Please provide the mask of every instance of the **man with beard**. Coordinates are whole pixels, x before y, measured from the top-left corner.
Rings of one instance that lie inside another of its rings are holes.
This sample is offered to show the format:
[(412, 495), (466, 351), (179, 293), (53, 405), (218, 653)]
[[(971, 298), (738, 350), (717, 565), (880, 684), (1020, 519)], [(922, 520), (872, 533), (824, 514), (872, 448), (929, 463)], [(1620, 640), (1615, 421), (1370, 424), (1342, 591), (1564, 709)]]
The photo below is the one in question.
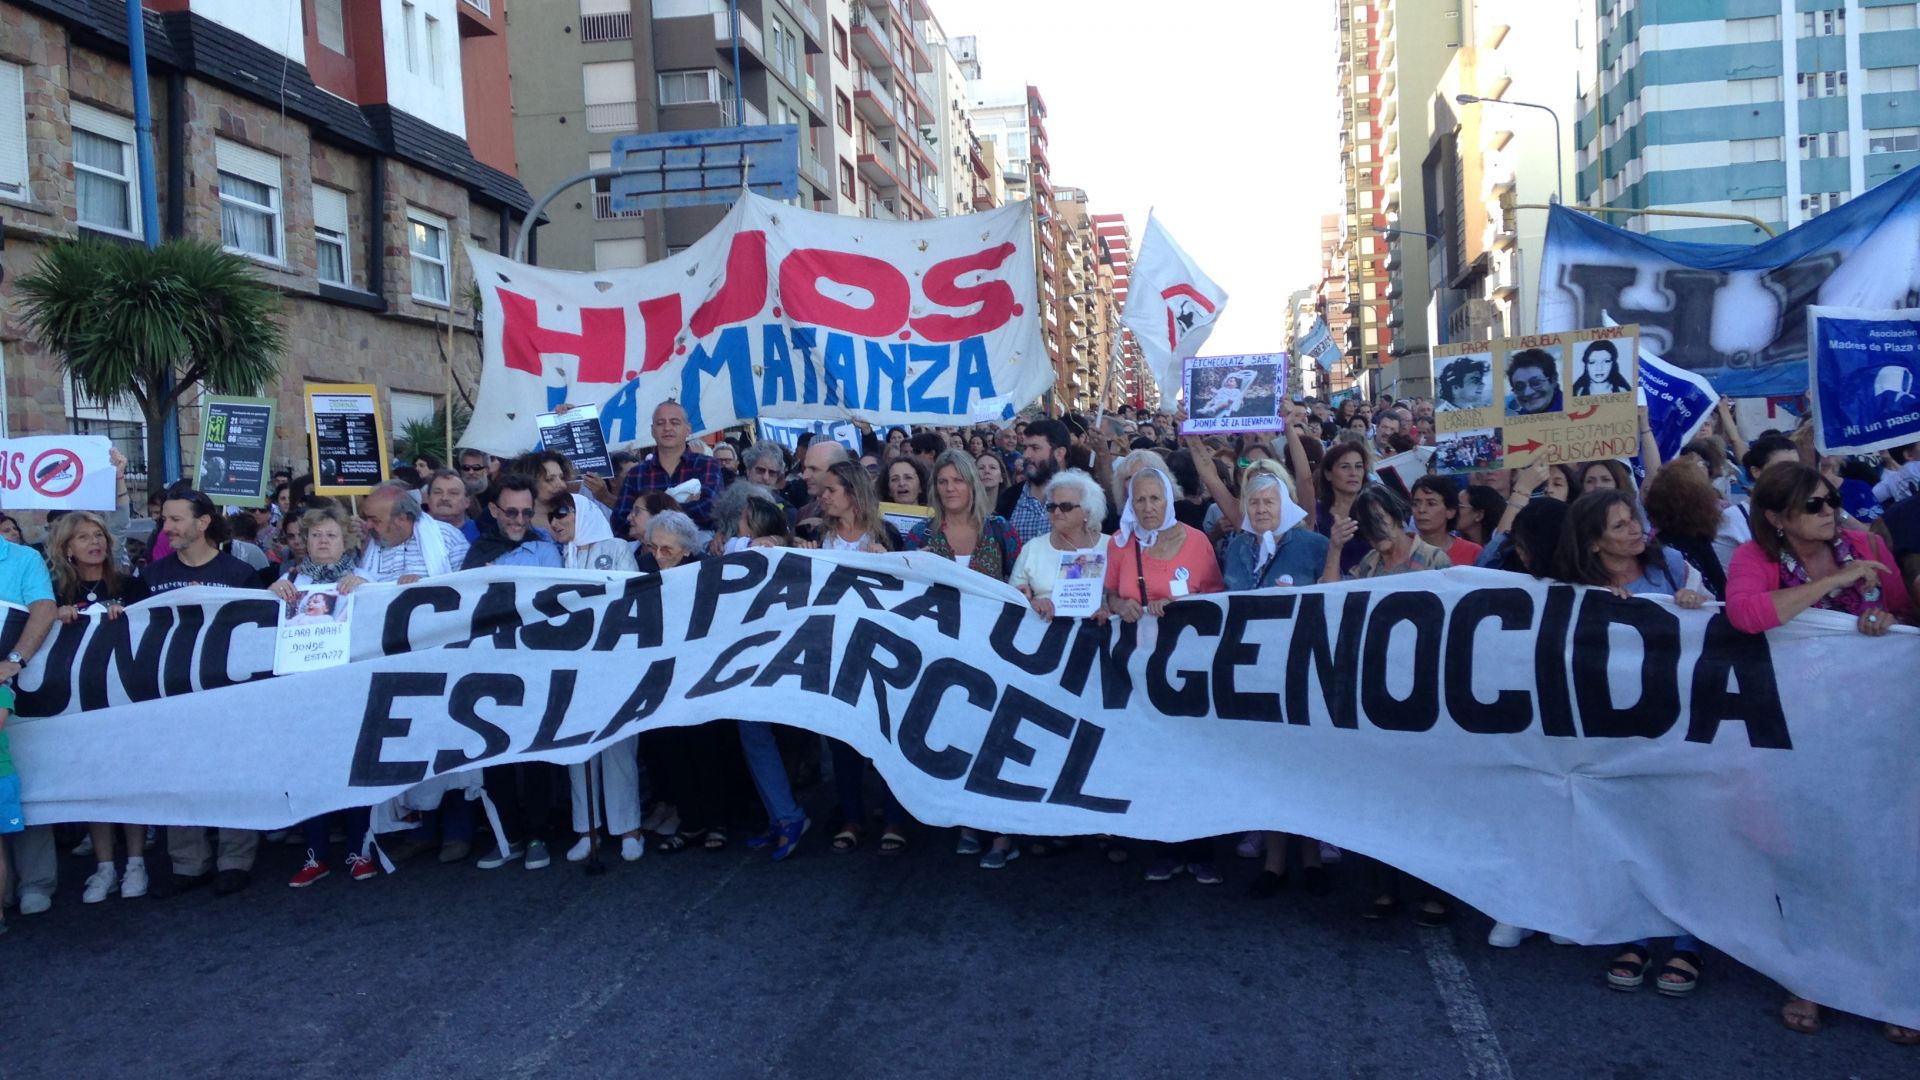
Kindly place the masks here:
[(1068, 450), (1072, 443), (1071, 433), (1063, 422), (1049, 418), (1029, 422), (1025, 433), (1021, 469), (1025, 484), (1011, 485), (1001, 494), (995, 513), (1007, 520), (1019, 534), (1023, 544), (1049, 532), (1050, 526), (1045, 505), (1045, 488), (1056, 473), (1066, 467)]

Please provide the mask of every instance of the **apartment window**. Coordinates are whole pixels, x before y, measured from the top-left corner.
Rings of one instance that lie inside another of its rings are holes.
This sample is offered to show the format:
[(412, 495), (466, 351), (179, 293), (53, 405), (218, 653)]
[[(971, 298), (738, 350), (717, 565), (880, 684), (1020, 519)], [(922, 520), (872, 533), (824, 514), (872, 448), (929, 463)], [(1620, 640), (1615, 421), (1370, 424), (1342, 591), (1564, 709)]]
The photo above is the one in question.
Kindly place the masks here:
[(402, 38), (405, 68), (408, 72), (417, 74), (419, 70), (419, 52), (416, 25), (416, 6), (409, 0), (403, 0), (401, 7), (402, 19)]
[(1803, 160), (1833, 157), (1845, 157), (1849, 153), (1847, 133), (1843, 131), (1810, 133), (1799, 138), (1800, 155)]
[(848, 65), (849, 61), (848, 46), (848, 33), (846, 29), (836, 18), (831, 24), (831, 34), (833, 54), (836, 60), (843, 66)]
[(1797, 77), (1800, 97), (1804, 99), (1823, 98), (1843, 96), (1847, 93), (1847, 71), (1826, 71), (1820, 72), (1800, 73)]
[(442, 48), (440, 20), (429, 15), (424, 17), (424, 58), (426, 73), (430, 82), (437, 86), (442, 85), (443, 75), (441, 55)]
[(0, 197), (28, 198), (29, 191), (25, 128), (24, 91), (24, 70), (18, 65), (0, 62)]
[[(609, 61), (581, 65), (586, 123), (589, 132), (630, 131), (638, 129), (637, 87), (635, 65), (632, 60)], [(663, 75), (660, 80), (664, 91), (667, 76)], [(668, 103), (664, 95), (661, 103)]]
[(1801, 13), (1801, 37), (1844, 35), (1845, 31), (1845, 8)]
[(1768, 138), (1733, 140), (1729, 143), (1731, 163), (1740, 163), (1776, 161), (1781, 159), (1781, 138)]
[(130, 120), (77, 102), (71, 106), (77, 220), (82, 226), (136, 238), (141, 235), (140, 217), (136, 210), (137, 190), (133, 125)]
[(337, 53), (345, 54), (347, 50), (344, 28), (343, 8), (345, 0), (314, 0), (315, 36), (319, 44)]
[(639, 267), (646, 264), (646, 244), (644, 238), (603, 239), (594, 241), (594, 264), (596, 270), (606, 270)]
[(1887, 153), (1920, 150), (1920, 127), (1901, 127), (1895, 128), (1874, 129), (1867, 132), (1869, 154)]
[(1823, 213), (1836, 209), (1847, 201), (1849, 197), (1846, 192), (1825, 192), (1804, 196), (1801, 200), (1802, 220), (1809, 220)]
[(348, 240), (349, 206), (347, 193), (315, 184), (313, 192), (317, 276), (320, 281), (350, 287), (350, 252)]
[(855, 171), (853, 166), (843, 158), (839, 162), (840, 190), (842, 197), (849, 199), (855, 198), (856, 191), (855, 184)]
[(1729, 80), (1727, 84), (1730, 104), (1753, 104), (1771, 102), (1780, 100), (1780, 85), (1779, 76), (1758, 78)]
[(659, 97), (661, 105), (670, 105), (720, 102), (723, 88), (730, 88), (730, 81), (722, 79), (718, 71), (713, 69), (688, 71), (662, 72), (659, 76)]
[(388, 395), (392, 426), (387, 429), (390, 437), (406, 430), (409, 425), (433, 425), (438, 409), (438, 400), (434, 395), (395, 390)]
[(223, 243), (228, 250), (272, 261), (282, 261), (284, 257), (281, 192), (281, 162), (277, 156), (224, 140), (216, 140), (216, 157)]
[(415, 300), (447, 305), (450, 296), (449, 279), (448, 222), (444, 218), (410, 207), (407, 212), (407, 224), (411, 271), (411, 294)]
[(1754, 218), (1764, 222), (1777, 222), (1783, 220), (1784, 199), (1779, 197), (1767, 198), (1732, 200), (1732, 212)]
[(1885, 93), (1913, 91), (1920, 88), (1920, 66), (1905, 66), (1899, 67), (1868, 69), (1865, 74), (1866, 80), (1866, 93)]
[(835, 113), (836, 121), (844, 132), (851, 134), (853, 129), (851, 106), (846, 94), (836, 89), (835, 94)]
[(1747, 18), (1729, 19), (1726, 24), (1726, 35), (1729, 43), (1743, 43), (1766, 42), (1778, 40), (1778, 15)]
[(1916, 4), (1905, 4), (1863, 9), (1864, 32), (1907, 30), (1916, 29)]

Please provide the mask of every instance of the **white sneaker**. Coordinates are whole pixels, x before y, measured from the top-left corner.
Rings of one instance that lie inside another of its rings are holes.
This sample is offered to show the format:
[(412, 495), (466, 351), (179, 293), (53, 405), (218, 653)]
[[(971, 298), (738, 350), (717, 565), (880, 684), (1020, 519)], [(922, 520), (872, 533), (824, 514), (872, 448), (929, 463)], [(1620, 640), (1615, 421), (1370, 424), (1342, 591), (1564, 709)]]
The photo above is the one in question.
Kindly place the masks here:
[(86, 881), (82, 899), (85, 904), (93, 904), (102, 902), (113, 892), (117, 881), (116, 867), (110, 863), (99, 863), (95, 871)]
[(1496, 921), (1487, 937), (1488, 945), (1497, 948), (1508, 949), (1517, 947), (1528, 938), (1534, 935), (1535, 931)]
[(591, 854), (592, 846), (592, 836), (581, 836), (577, 841), (566, 853), (565, 857), (568, 862), (582, 862)]
[(622, 838), (621, 849), (621, 856), (624, 861), (630, 862), (637, 861), (643, 857), (645, 850), (644, 838), (635, 836)]
[(94, 851), (93, 837), (89, 834), (71, 850), (70, 854), (75, 857), (84, 857), (91, 856)]
[(143, 897), (147, 894), (149, 883), (148, 875), (144, 864), (129, 863), (121, 880), (120, 893), (123, 899), (133, 899)]
[(24, 915), (34, 915), (44, 913), (50, 909), (51, 905), (50, 897), (45, 894), (37, 892), (26, 892), (19, 895), (19, 914)]
[(1322, 841), (1319, 845), (1321, 860), (1324, 865), (1332, 865), (1340, 862), (1343, 854), (1342, 849)]
[(542, 841), (530, 841), (525, 852), (525, 868), (529, 870), (536, 870), (545, 868), (551, 864), (551, 858), (547, 845)]

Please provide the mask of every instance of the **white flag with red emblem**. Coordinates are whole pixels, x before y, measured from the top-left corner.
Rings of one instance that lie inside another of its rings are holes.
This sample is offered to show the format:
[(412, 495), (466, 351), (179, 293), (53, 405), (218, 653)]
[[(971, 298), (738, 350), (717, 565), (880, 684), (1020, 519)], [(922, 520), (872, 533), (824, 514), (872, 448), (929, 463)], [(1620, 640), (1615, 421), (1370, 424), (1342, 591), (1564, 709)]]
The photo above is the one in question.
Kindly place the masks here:
[(1131, 330), (1158, 385), (1163, 403), (1173, 402), (1181, 384), (1181, 361), (1199, 353), (1228, 299), (1227, 294), (1202, 272), (1151, 213), (1132, 272), (1123, 322)]

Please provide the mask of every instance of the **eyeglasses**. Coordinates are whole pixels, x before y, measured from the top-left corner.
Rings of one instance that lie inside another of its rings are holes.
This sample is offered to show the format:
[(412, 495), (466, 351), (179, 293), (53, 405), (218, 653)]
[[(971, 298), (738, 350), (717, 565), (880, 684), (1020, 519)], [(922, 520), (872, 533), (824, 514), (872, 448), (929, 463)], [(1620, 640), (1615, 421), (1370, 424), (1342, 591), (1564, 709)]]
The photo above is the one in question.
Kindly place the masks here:
[(1823, 496), (1812, 496), (1806, 500), (1803, 509), (1806, 514), (1813, 515), (1818, 514), (1823, 507), (1837, 511), (1842, 508), (1843, 503), (1840, 496), (1831, 492)]
[[(573, 515), (573, 511), (571, 507), (561, 506), (548, 511), (549, 520), (558, 520), (567, 518)], [(531, 516), (531, 511), (529, 511), (529, 516)]]
[(1552, 388), (1554, 383), (1542, 377), (1512, 383), (1515, 391), (1540, 391)]
[(1055, 513), (1069, 513), (1079, 508), (1081, 504), (1069, 502), (1050, 502), (1043, 504), (1044, 510), (1050, 514)]
[(486, 472), (487, 466), (484, 462), (477, 464), (461, 464), (459, 467), (461, 472), (470, 473), (477, 473)]
[(520, 509), (496, 508), (495, 516), (509, 520), (532, 520), (536, 514), (532, 508)]

